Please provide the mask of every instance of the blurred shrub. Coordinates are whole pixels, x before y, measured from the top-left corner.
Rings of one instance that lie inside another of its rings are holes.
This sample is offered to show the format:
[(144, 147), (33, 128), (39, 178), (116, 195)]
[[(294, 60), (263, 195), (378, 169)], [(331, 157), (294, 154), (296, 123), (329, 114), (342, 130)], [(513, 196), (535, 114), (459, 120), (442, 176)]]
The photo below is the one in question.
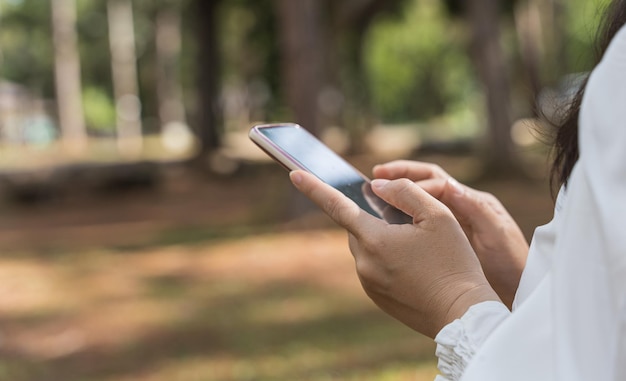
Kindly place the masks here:
[(374, 103), (381, 118), (387, 122), (396, 122), (410, 120), (422, 120), (448, 113), (472, 102), (467, 101), (477, 93), (475, 80), (472, 73), (471, 64), (465, 50), (465, 37), (462, 23), (449, 19), (443, 4), (438, 0), (409, 1), (401, 19), (381, 20), (371, 31), (366, 56)]
[(115, 108), (111, 99), (105, 91), (97, 87), (88, 86), (83, 91), (83, 105), (86, 124), (89, 130), (98, 133), (102, 133), (106, 134), (115, 132), (115, 120), (116, 119)]

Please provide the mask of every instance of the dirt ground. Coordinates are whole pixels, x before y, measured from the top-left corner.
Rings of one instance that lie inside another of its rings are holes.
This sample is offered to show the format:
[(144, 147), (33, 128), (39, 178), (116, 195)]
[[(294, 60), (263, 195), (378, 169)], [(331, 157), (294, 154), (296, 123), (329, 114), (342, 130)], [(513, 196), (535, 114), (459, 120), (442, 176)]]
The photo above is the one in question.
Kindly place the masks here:
[[(244, 165), (236, 176), (199, 176), (177, 167), (166, 168), (155, 187), (95, 194), (70, 194), (30, 205), (0, 205), (0, 358), (0, 378), (19, 380), (432, 380), (435, 373), (432, 342), (412, 332), (378, 310), (363, 293), (355, 275), (345, 233), (336, 228), (329, 219), (309, 205), (299, 217), (288, 212), (295, 196), (283, 170), (271, 164)], [(432, 156), (424, 158), (443, 165), (457, 178), (498, 196), (530, 238), (535, 226), (548, 222), (553, 204), (545, 180), (473, 180), (474, 164), (469, 158)], [(353, 158), (365, 173), (377, 159)]]
[[(235, 175), (199, 175), (182, 166), (164, 167), (159, 174), (156, 184), (124, 190), (115, 189), (91, 193), (78, 191), (30, 203), (10, 204), (5, 201), (0, 204), (0, 249), (51, 249), (67, 247), (94, 246), (122, 247), (149, 244), (163, 244), (212, 239), (228, 236), (270, 230), (274, 231), (333, 227), (333, 223), (305, 201), (299, 199), (291, 187), (284, 171), (271, 163), (246, 165)], [(419, 158), (439, 164), (459, 180), (479, 189), (495, 194), (519, 223), (529, 239), (535, 227), (548, 221), (552, 212), (552, 199), (544, 176), (538, 175), (533, 179), (525, 178), (498, 180), (478, 180), (474, 177), (476, 164), (469, 158), (436, 155)], [(352, 160), (365, 174), (376, 163), (384, 159), (356, 157)], [(290, 211), (296, 204), (307, 213), (296, 215)]]

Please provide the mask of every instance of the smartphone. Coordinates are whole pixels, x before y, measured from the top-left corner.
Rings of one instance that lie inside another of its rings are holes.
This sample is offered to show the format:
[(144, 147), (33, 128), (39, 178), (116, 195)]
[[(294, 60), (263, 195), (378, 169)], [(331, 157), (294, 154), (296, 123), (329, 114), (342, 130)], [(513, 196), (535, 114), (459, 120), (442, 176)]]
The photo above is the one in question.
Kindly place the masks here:
[(289, 171), (301, 169), (311, 173), (338, 190), (353, 201), (366, 212), (391, 224), (412, 223), (412, 217), (390, 205), (373, 193), (369, 179), (304, 128), (294, 123), (281, 123), (258, 125), (252, 127), (249, 133), (249, 138), (271, 157)]

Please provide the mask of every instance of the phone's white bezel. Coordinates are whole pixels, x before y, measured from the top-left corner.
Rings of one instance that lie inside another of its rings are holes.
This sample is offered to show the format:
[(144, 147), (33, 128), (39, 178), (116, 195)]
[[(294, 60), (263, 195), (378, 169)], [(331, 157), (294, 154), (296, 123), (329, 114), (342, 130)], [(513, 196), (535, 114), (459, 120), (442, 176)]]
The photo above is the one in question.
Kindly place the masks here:
[(269, 124), (257, 125), (251, 128), (249, 132), (249, 138), (270, 156), (290, 171), (299, 169), (306, 170), (308, 169), (303, 166), (291, 155), (280, 148), (263, 134), (260, 130), (266, 128), (303, 128), (299, 125), (294, 123), (276, 123), (274, 124)]

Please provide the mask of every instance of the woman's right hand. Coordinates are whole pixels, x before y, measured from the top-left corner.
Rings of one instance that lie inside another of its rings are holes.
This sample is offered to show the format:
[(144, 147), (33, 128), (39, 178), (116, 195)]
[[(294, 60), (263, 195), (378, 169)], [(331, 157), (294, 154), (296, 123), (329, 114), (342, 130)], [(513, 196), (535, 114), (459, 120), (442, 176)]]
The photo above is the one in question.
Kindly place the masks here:
[(448, 206), (462, 226), (480, 261), (487, 278), (504, 303), (511, 308), (523, 269), (525, 265), (529, 247), (527, 242), (519, 227), (500, 202), (491, 194), (473, 189), (457, 182), (437, 165), (414, 161), (399, 160), (376, 166), (373, 171), (373, 177), (390, 180), (405, 178), (413, 181), (433, 196)]
[(379, 307), (408, 326), (432, 338), (446, 325), (462, 316), (471, 306), (486, 301), (501, 301), (487, 280), (477, 257), (460, 225), (448, 208), (410, 180), (404, 179), (388, 181), (376, 180), (372, 182), (372, 190), (385, 201), (413, 217), (412, 223), (400, 224), (390, 224), (369, 214), (340, 192), (306, 171), (292, 171), (291, 176), (293, 184), (308, 197), (322, 208), (332, 219), (349, 232), (351, 252), (354, 256), (358, 275), (365, 291)]

